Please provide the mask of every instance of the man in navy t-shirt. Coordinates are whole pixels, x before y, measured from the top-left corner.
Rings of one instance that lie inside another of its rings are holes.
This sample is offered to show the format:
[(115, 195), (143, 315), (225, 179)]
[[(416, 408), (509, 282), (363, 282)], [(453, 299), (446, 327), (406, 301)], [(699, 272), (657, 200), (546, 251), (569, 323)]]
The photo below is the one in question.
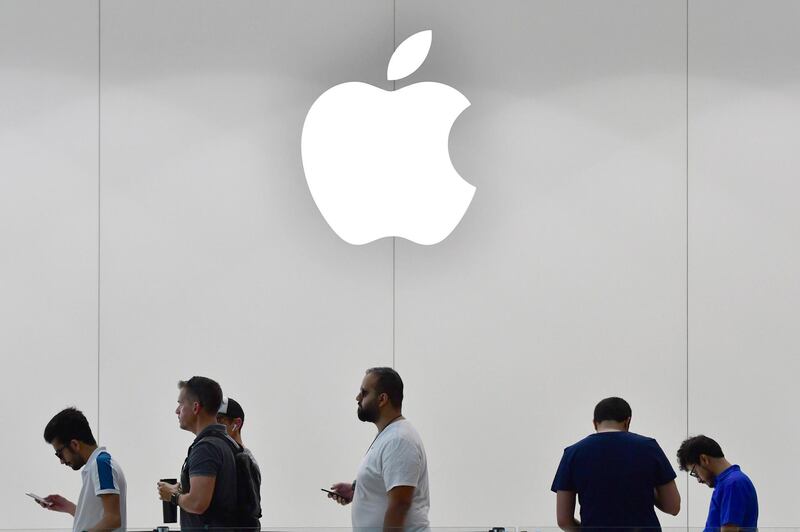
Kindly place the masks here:
[[(595, 433), (565, 449), (551, 489), (557, 494), (557, 519), (559, 527), (565, 530), (577, 527), (636, 528), (660, 526), (654, 507), (672, 515), (677, 515), (680, 509), (680, 496), (675, 483), (676, 474), (662, 450), (654, 439), (629, 432), (632, 413), (629, 404), (621, 398), (614, 397), (601, 400), (594, 409)], [(576, 495), (580, 506), (580, 522), (575, 519)]]
[(758, 511), (757, 495), (753, 484), (747, 475), (743, 473), (738, 465), (733, 465), (725, 458), (719, 443), (708, 437), (700, 435), (688, 439), (683, 442), (677, 453), (680, 469), (686, 471), (700, 482), (714, 489), (712, 496), (705, 530), (709, 532), (719, 530), (755, 529), (757, 527)]

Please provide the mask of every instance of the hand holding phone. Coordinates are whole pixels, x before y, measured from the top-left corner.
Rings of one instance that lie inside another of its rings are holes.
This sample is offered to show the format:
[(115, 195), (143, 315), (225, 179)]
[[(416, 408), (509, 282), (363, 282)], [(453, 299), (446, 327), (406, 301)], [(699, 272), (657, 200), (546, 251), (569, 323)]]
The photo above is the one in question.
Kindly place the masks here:
[(352, 486), (346, 483), (339, 483), (341, 484), (336, 484), (329, 489), (321, 488), (321, 491), (326, 492), (329, 498), (342, 505), (346, 505), (352, 502), (353, 495)]
[(41, 506), (45, 507), (49, 507), (53, 505), (53, 503), (44, 499), (44, 498), (32, 493), (27, 493), (25, 494), (31, 497)]

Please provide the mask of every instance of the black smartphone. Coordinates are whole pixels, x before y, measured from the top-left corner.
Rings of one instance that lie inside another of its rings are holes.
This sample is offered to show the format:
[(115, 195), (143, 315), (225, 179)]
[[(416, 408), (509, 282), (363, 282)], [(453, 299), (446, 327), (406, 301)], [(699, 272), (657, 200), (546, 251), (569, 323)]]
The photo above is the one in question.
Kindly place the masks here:
[(339, 494), (333, 491), (323, 488), (321, 488), (321, 491), (334, 495), (343, 499), (347, 501), (351, 500), (347, 498), (346, 498)]

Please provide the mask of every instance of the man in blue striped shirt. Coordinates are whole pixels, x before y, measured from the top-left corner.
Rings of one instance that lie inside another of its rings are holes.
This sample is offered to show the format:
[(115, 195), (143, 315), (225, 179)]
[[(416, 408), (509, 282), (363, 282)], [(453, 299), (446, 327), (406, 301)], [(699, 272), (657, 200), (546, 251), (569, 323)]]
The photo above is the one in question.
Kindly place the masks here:
[(67, 408), (55, 415), (47, 425), (44, 432), (44, 440), (53, 446), (56, 455), (63, 464), (75, 470), (81, 470), (82, 488), (77, 504), (57, 494), (46, 496), (41, 506), (52, 511), (65, 512), (74, 516), (73, 525), (73, 532), (101, 530), (126, 530), (126, 483), (124, 475), (119, 465), (104, 448), (98, 446), (93, 436), (88, 422), (82, 412), (74, 408)]

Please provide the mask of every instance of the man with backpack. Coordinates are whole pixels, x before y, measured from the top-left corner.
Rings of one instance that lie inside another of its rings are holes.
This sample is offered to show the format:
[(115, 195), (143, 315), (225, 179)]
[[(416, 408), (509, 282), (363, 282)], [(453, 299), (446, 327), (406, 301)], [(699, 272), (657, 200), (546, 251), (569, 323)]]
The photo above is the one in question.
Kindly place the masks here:
[(260, 468), (251, 450), (243, 445), (242, 433), (245, 416), (241, 403), (230, 397), (224, 397), (217, 415), (217, 422), (224, 425), (229, 436), (237, 443), (241, 450), (242, 457), (237, 456), (237, 467), (244, 470), (242, 476), (250, 481), (238, 477), (239, 491), (244, 490), (248, 493), (250, 498), (242, 501), (241, 505), (244, 510), (242, 524), (246, 526), (260, 529), (261, 508), (260, 504), (261, 498), (260, 494), (261, 476)]
[(216, 416), (222, 401), (222, 391), (218, 383), (209, 378), (196, 376), (186, 381), (179, 381), (178, 386), (180, 391), (176, 411), (180, 427), (196, 435), (183, 466), (179, 484), (158, 483), (159, 498), (177, 505), (180, 509), (180, 529), (220, 527), (250, 528), (241, 524), (247, 511), (241, 503), (249, 497), (246, 489), (238, 490), (241, 480), (243, 485), (253, 484), (243, 471), (247, 463), (237, 458), (243, 455), (239, 446), (226, 434), (224, 425), (216, 423)]

